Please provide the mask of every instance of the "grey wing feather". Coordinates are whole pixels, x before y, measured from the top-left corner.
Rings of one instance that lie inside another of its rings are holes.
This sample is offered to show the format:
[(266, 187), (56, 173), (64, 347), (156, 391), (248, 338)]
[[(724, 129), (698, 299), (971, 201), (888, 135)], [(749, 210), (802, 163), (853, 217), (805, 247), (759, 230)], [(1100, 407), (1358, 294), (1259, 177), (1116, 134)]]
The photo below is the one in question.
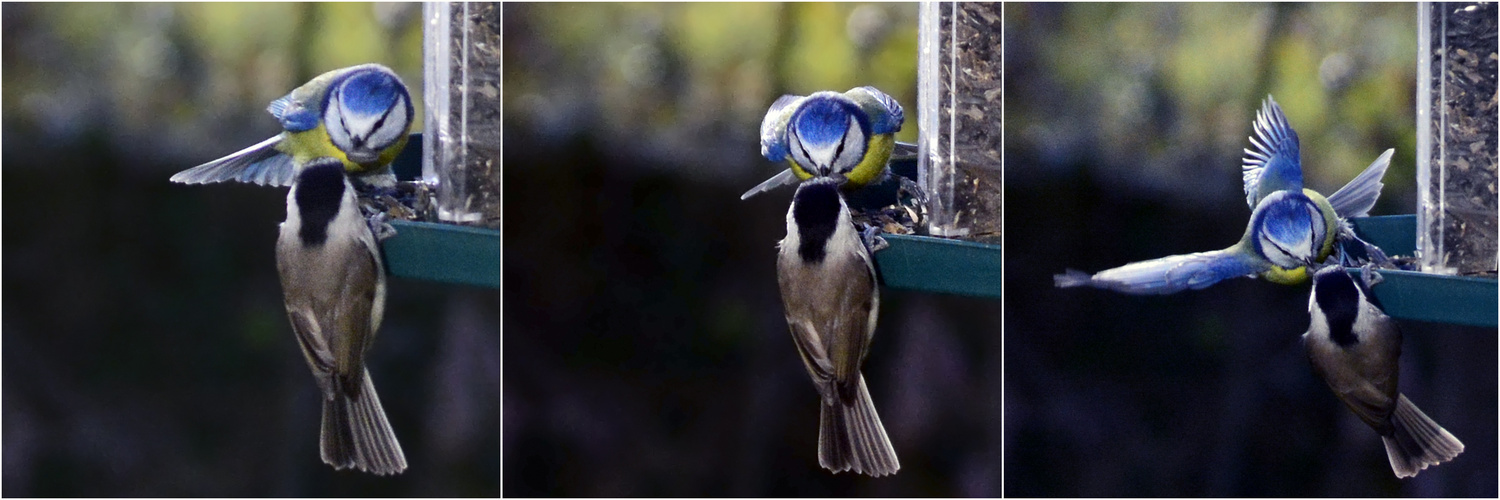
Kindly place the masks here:
[[(832, 328), (846, 328), (844, 332), (833, 332), (833, 336), (838, 336), (850, 344), (844, 349), (830, 349), (836, 357), (841, 355), (841, 359), (832, 359), (835, 378), (841, 386), (851, 390), (860, 378), (860, 367), (869, 349), (878, 314), (878, 288), (875, 279), (873, 263), (862, 245), (855, 252), (856, 260), (844, 261), (850, 266), (859, 266), (858, 270), (850, 269), (835, 272), (841, 276), (845, 273), (860, 277), (858, 281), (844, 288), (839, 298), (840, 310), (850, 312), (848, 321), (833, 322)], [(823, 339), (828, 346), (834, 337)], [(862, 316), (854, 313), (863, 312)], [(853, 393), (845, 395), (852, 397)]]
[(1382, 180), (1394, 153), (1394, 149), (1388, 149), (1361, 173), (1344, 186), (1327, 198), (1330, 204), (1341, 218), (1363, 217), (1368, 215), (1369, 210), (1373, 208), (1381, 193), (1383, 186)]
[(757, 185), (741, 195), (740, 199), (745, 200), (760, 193), (768, 191), (782, 186), (795, 185), (798, 181), (792, 169), (788, 168)]
[(364, 368), (363, 362), (365, 352), (373, 341), (375, 331), (373, 314), (381, 283), (377, 262), (369, 256), (364, 240), (349, 248), (357, 254), (347, 256), (350, 266), (345, 277), (343, 291), (339, 298), (338, 310), (335, 316), (340, 324), (334, 325), (343, 335), (336, 335), (332, 343), (336, 370), (339, 374), (347, 376), (361, 373)]
[(896, 141), (894, 147), (890, 160), (893, 161), (915, 159), (919, 154), (919, 146), (915, 144)]
[(233, 154), (177, 173), (169, 179), (173, 182), (188, 184), (204, 184), (231, 181), (250, 183), (266, 186), (281, 187), (290, 186), (295, 175), (295, 169), (292, 159), (276, 149), (283, 136), (278, 135)]

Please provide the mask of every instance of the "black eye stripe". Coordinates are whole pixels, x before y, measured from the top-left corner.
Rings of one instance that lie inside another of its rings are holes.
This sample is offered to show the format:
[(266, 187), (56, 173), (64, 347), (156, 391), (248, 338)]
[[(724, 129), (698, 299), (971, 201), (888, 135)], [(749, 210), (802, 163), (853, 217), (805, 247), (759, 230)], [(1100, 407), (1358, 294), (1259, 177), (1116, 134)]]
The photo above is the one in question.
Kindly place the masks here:
[(397, 107), (400, 103), (398, 98), (398, 101), (393, 106), (389, 106), (382, 115), (375, 123), (372, 132), (375, 130), (379, 130)]
[(1290, 260), (1296, 261), (1297, 260), (1289, 250), (1284, 247), (1274, 240), (1268, 240), (1271, 244), (1272, 248)]

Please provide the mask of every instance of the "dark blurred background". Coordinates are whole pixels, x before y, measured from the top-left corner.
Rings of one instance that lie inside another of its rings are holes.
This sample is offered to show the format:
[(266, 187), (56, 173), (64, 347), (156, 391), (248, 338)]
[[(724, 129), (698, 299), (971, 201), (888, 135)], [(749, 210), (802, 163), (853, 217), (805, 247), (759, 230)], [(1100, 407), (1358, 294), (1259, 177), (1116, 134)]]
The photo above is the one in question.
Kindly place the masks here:
[(758, 129), (766, 109), (778, 96), (873, 85), (895, 96), (906, 108), (907, 122), (898, 140), (916, 138), (916, 4), (679, 4), (506, 4), (505, 9), (505, 214), (504, 494), (520, 496), (907, 496), (1000, 495), (1000, 315), (997, 301), (883, 290), (880, 323), (863, 373), (902, 464), (899, 474), (884, 478), (828, 473), (817, 465), (818, 397), (789, 337), (775, 276), (775, 243), (785, 235), (785, 215), (792, 191), (785, 189), (740, 202), (739, 194), (786, 167), (759, 156)]
[(1091, 289), (1054, 289), (1051, 276), (1069, 267), (1094, 272), (1140, 260), (1227, 247), (1242, 235), (1249, 213), (1242, 189), (1240, 165), (1255, 112), (1268, 92), (1277, 98), (1300, 136), (1306, 186), (1330, 195), (1389, 147), (1397, 148), (1375, 216), (1414, 213), (1416, 6), (1409, 4), (1011, 4), (1005, 11), (1006, 105), (1005, 494), (1019, 496), (1496, 496), (1496, 330), (1406, 322), (1400, 387), (1420, 408), (1463, 441), (1467, 449), (1455, 460), (1403, 481), (1393, 477), (1379, 437), (1342, 405), (1312, 372), (1298, 338), (1308, 327), (1308, 289), (1239, 278), (1166, 297), (1138, 297)]
[(238, 184), (187, 186), (168, 183), (171, 174), (251, 145), (280, 131), (264, 109), (267, 103), (322, 72), (364, 62), (382, 62), (398, 71), (417, 97), (422, 95), (421, 5), (417, 4), (6, 4), (3, 9), (3, 237), (3, 494), (7, 496), (495, 496), (499, 494), (499, 293), (489, 290), (393, 278), (380, 338), (366, 359), (411, 469), (388, 479), (331, 469), (318, 457), (319, 405), (315, 384), (287, 324), (273, 254), (277, 226), (284, 217), (285, 190)]

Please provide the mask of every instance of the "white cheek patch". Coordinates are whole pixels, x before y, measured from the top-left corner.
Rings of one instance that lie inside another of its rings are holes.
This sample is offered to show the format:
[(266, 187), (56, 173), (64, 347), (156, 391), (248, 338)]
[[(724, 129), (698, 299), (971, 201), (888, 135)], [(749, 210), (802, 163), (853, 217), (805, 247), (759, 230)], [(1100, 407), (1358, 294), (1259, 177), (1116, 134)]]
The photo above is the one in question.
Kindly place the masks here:
[(397, 141), (404, 133), (409, 122), (405, 96), (397, 99), (390, 110), (385, 114), (385, 118), (378, 129), (373, 130), (367, 140), (367, 147), (374, 149), (384, 149)]
[(327, 107), (324, 111), (324, 124), (331, 140), (335, 146), (342, 150), (348, 150), (351, 146), (350, 134), (343, 121), (342, 104), (336, 93), (330, 100)]
[(789, 142), (789, 147), (791, 155), (794, 161), (810, 172), (815, 169), (815, 165), (812, 164), (811, 159), (804, 154), (804, 148), (799, 135), (792, 133), (788, 136)]
[(856, 119), (852, 115), (849, 119), (848, 129), (843, 139), (843, 146), (842, 154), (835, 160), (839, 163), (833, 167), (835, 171), (848, 174), (862, 161), (866, 147), (866, 138)]

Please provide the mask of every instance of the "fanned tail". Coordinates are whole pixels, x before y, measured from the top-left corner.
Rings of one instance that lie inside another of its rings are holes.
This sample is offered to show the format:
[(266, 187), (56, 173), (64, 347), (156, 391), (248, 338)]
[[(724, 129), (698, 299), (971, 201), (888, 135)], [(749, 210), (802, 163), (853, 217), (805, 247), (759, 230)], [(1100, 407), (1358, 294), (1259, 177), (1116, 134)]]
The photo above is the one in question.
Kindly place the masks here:
[(1087, 286), (1130, 294), (1145, 295), (1157, 295), (1170, 294), (1189, 289), (1195, 290), (1205, 288), (1224, 279), (1242, 276), (1250, 276), (1263, 271), (1266, 266), (1258, 264), (1231, 249), (1165, 257), (1134, 263), (1100, 272), (1091, 276), (1080, 271), (1069, 269), (1062, 274), (1054, 275), (1054, 285), (1059, 288)]
[(1425, 468), (1452, 460), (1464, 450), (1464, 445), (1460, 441), (1413, 405), (1404, 395), (1398, 395), (1398, 402), (1391, 420), (1393, 431), (1391, 435), (1382, 437), (1392, 468), (1397, 477), (1402, 478), (1412, 477)]
[(388, 475), (403, 472), (407, 466), (402, 449), (388, 422), (368, 372), (364, 372), (360, 391), (356, 394), (348, 394), (341, 383), (333, 382), (334, 398), (324, 400), (322, 429), (321, 452), (323, 461), (337, 469), (353, 468), (379, 475)]
[(278, 135), (227, 156), (177, 173), (169, 179), (173, 182), (188, 184), (202, 184), (235, 181), (275, 187), (290, 186), (295, 174), (295, 169), (291, 158), (275, 149), (282, 137)]
[(820, 465), (836, 473), (850, 470), (854, 472), (877, 477), (896, 473), (900, 467), (899, 461), (873, 405), (862, 375), (860, 375), (856, 397), (846, 405), (833, 401), (825, 401), (820, 412), (819, 457)]

